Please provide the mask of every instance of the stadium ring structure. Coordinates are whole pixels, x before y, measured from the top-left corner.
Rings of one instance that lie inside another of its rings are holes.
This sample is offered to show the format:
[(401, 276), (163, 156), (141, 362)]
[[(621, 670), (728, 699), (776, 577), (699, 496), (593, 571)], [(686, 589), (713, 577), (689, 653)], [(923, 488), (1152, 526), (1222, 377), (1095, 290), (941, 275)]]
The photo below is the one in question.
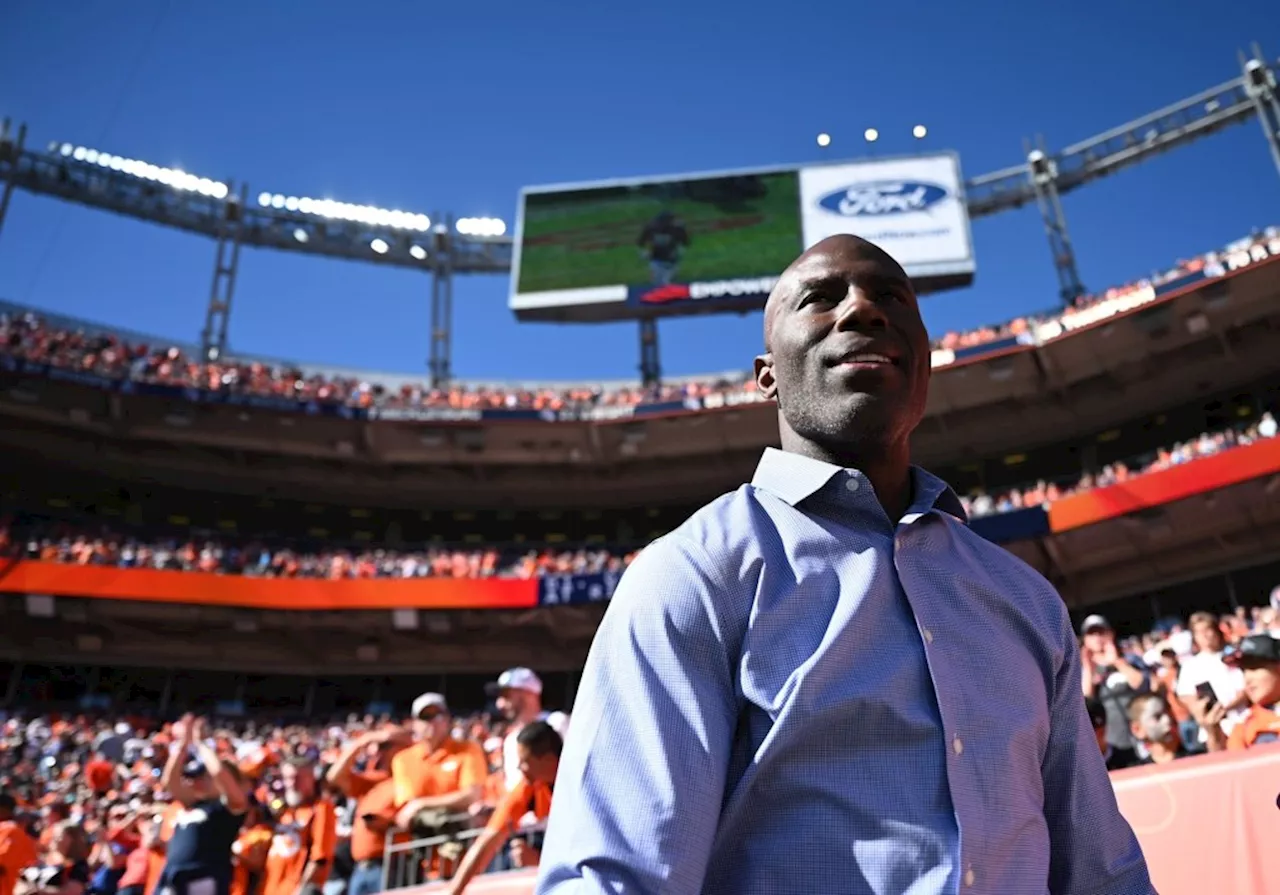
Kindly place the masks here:
[[(443, 223), (377, 209), (308, 205), (263, 193), (257, 210), (228, 184), (117, 162), (61, 145), (33, 154), (7, 129), (0, 168), (8, 189), (26, 188), (216, 236), (219, 259), (209, 321), (200, 344), (173, 347), (182, 375), (152, 376), (134, 367), (29, 355), (0, 344), (0, 447), (13, 461), (0, 485), (0, 499), (74, 474), (190, 495), (237, 495), (349, 507), (433, 511), (448, 517), (445, 540), (462, 540), (469, 513), (574, 513), (585, 520), (640, 507), (680, 513), (748, 480), (762, 449), (777, 440), (776, 410), (752, 391), (745, 372), (649, 386), (564, 384), (449, 385), (446, 352), (434, 356), (431, 382), (235, 357), (224, 344), (236, 252), (246, 243), (423, 267), (445, 294), (453, 273), (505, 270), (511, 245), (493, 220)], [(578, 669), (614, 582), (607, 576), (558, 576), (522, 581), (245, 581), (199, 572), (93, 569), (73, 573), (54, 564), (0, 558), (3, 623), (0, 656), (20, 663), (72, 656), (89, 663), (236, 668), (274, 674), (480, 672), (520, 663), (562, 673)], [(948, 337), (934, 346), (932, 395), (913, 448), (918, 463), (941, 471), (1015, 464), (1041, 447), (1101, 440), (1104, 433), (1244, 392), (1274, 400), (1280, 374), (1274, 351), (1280, 324), (1280, 236), (1268, 230), (1170, 266), (1166, 272), (1085, 298), (1071, 260), (1056, 252), (1067, 307), (974, 335)], [(1074, 612), (1280, 557), (1280, 439), (1274, 438), (1118, 485), (973, 521), (977, 529), (1047, 575)], [(1037, 201), (1065, 239), (1056, 193), (1233, 122), (1259, 117), (1280, 167), (1280, 114), (1272, 71), (1255, 52), (1237, 79), (1067, 151), (967, 185), (973, 214)], [(0, 304), (0, 316), (107, 344), (158, 345), (164, 340)], [(302, 400), (250, 383), (296, 381)], [(232, 379), (189, 379), (193, 375), (234, 370)], [(1085, 453), (1078, 460), (1086, 473), (1099, 462)]]

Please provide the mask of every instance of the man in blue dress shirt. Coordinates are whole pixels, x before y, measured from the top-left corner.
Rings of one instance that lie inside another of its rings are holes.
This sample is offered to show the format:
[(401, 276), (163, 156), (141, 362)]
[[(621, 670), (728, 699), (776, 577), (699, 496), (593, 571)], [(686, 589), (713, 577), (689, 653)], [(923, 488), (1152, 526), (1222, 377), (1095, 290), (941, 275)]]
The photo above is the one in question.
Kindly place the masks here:
[(924, 414), (930, 370), (929, 342), (909, 280), (894, 259), (856, 236), (835, 236), (806, 251), (781, 276), (765, 311), (766, 352), (755, 363), (758, 387), (778, 403), (782, 450), (766, 450), (752, 482), (706, 506), (677, 530), (651, 544), (626, 572), (600, 627), (587, 662), (560, 768), (537, 887), (539, 894), (803, 893), (807, 895), (1150, 895), (1153, 891), (1139, 844), (1119, 812), (1081, 695), (1080, 651), (1066, 609), (1052, 587), (1024, 563), (970, 531), (957, 496), (942, 481), (910, 463), (909, 438)]

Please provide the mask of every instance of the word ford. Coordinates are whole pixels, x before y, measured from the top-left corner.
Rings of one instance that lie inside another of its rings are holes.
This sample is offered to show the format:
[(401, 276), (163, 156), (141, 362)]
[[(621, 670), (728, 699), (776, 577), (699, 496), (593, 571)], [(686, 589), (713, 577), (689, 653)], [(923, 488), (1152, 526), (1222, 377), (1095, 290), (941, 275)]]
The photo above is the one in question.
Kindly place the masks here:
[(948, 194), (945, 188), (931, 183), (900, 181), (883, 181), (848, 186), (827, 194), (818, 200), (818, 204), (826, 210), (847, 217), (889, 215), (923, 211), (946, 198)]

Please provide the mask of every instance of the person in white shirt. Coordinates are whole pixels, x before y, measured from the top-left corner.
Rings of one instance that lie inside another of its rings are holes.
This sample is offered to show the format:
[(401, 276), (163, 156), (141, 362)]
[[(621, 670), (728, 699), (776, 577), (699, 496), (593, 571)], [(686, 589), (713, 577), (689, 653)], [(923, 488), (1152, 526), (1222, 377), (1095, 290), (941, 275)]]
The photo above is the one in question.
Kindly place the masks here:
[(542, 683), (538, 675), (528, 668), (516, 667), (504, 671), (496, 682), (486, 685), (487, 695), (496, 696), (497, 709), (511, 724), (503, 743), (503, 761), (505, 789), (509, 792), (522, 780), (518, 750), (517, 737), (524, 726), (538, 720), (546, 721), (563, 739), (568, 732), (569, 716), (562, 712), (544, 712), (542, 708)]
[[(1223, 733), (1229, 736), (1231, 730), (1247, 713), (1249, 701), (1244, 691), (1243, 675), (1239, 668), (1232, 667), (1223, 661), (1225, 639), (1217, 618), (1212, 613), (1200, 612), (1190, 616), (1190, 627), (1198, 652), (1183, 660), (1177, 683), (1177, 694), (1191, 711), (1201, 728), (1201, 742), (1213, 746), (1204, 729), (1220, 722)], [(1203, 684), (1211, 685), (1215, 699), (1212, 703), (1198, 695), (1197, 688)]]

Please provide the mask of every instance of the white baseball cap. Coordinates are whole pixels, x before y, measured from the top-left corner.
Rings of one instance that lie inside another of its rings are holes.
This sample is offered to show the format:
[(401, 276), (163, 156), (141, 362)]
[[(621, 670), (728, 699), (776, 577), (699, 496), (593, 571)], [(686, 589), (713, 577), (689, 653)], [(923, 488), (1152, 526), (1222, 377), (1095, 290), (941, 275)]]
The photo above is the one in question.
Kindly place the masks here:
[(498, 678), (496, 682), (486, 685), (486, 692), (490, 695), (495, 695), (503, 690), (520, 690), (541, 695), (543, 687), (541, 680), (536, 673), (526, 667), (516, 667), (504, 671)]
[(421, 695), (412, 702), (411, 717), (417, 720), (428, 708), (435, 708), (448, 715), (449, 710), (445, 699), (440, 693), (429, 692)]

